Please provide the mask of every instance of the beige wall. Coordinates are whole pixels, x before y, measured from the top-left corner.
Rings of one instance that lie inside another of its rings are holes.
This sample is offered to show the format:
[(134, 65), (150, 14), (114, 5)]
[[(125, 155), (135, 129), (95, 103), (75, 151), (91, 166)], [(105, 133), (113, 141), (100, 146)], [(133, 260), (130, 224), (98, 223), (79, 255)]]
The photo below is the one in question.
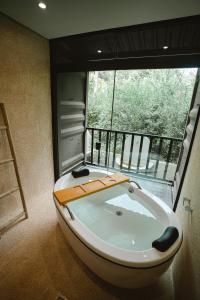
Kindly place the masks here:
[[(46, 197), (52, 194), (53, 182), (52, 143), (51, 120), (50, 82), (49, 63), (49, 50), (48, 41), (20, 25), (0, 14), (0, 101), (5, 103), (10, 123), (23, 187), (27, 204), (31, 201), (38, 201), (42, 197)], [(173, 271), (174, 279), (174, 284), (176, 299), (200, 299), (200, 187), (200, 124), (199, 124), (182, 192), (177, 211), (179, 217), (184, 229), (184, 242), (180, 252), (175, 259)], [(182, 204), (182, 197), (189, 197), (192, 201), (193, 212), (192, 217), (184, 210)]]
[(52, 194), (53, 180), (52, 143), (51, 120), (50, 76), (49, 57), (49, 45), (47, 40), (29, 30), (1, 14), (0, 15), (0, 102), (5, 103), (6, 108), (9, 119), (22, 183), (26, 200), (28, 203), (32, 200), (37, 201), (38, 198)]
[[(200, 299), (200, 120), (199, 122), (195, 139), (192, 150), (190, 160), (186, 174), (182, 191), (178, 206), (177, 213), (183, 227), (184, 237), (184, 241), (181, 250), (177, 256), (174, 263), (173, 270), (174, 287), (176, 299), (185, 299), (196, 300)], [(183, 197), (191, 198), (191, 206), (193, 210), (192, 216), (190, 213), (186, 212), (183, 206)], [(198, 97), (200, 97), (200, 93), (199, 91)]]

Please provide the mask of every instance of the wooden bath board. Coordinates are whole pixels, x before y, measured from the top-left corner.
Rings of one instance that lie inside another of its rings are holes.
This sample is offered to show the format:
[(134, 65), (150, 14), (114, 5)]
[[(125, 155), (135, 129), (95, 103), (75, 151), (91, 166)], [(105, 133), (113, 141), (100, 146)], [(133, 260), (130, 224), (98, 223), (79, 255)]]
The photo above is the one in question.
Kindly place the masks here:
[(69, 202), (77, 199), (106, 189), (121, 183), (129, 181), (128, 177), (120, 173), (115, 173), (115, 174), (98, 179), (68, 188), (64, 189), (54, 192), (54, 195), (59, 202), (60, 204), (64, 205)]

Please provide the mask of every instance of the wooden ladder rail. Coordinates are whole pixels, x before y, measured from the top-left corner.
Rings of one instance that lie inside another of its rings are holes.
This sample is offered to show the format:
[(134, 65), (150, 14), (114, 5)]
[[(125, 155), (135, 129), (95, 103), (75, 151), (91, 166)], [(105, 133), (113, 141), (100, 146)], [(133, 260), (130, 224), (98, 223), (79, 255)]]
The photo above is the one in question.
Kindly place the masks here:
[[(12, 158), (11, 159), (7, 159), (3, 161), (0, 162), (3, 163), (8, 163), (13, 162), (15, 172), (18, 185), (18, 189), (16, 187), (16, 190), (19, 190), (19, 191), (21, 198), (23, 209), (24, 210), (23, 213), (25, 216), (25, 218), (28, 218), (28, 213), (24, 195), (21, 182), (19, 173), (18, 168), (15, 151), (14, 146), (12, 141), (12, 137), (9, 124), (8, 117), (6, 112), (5, 107), (3, 103), (0, 103), (0, 108), (1, 110), (4, 123), (5, 126), (1, 126), (0, 128), (1, 130), (5, 130), (7, 135), (9, 145)], [(5, 230), (7, 229), (4, 227), (8, 227), (12, 226), (12, 222), (13, 220), (13, 225), (16, 221), (16, 217), (12, 220), (11, 219), (7, 226), (4, 226), (0, 231)], [(21, 214), (18, 216), (22, 216), (22, 212)]]

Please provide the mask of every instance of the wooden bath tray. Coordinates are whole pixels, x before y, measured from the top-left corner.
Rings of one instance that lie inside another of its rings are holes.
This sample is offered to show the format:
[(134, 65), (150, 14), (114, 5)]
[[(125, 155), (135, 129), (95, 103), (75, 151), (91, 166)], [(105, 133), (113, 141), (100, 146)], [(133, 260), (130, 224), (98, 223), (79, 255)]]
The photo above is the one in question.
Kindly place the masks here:
[(54, 195), (59, 202), (60, 204), (64, 205), (69, 202), (88, 195), (98, 192), (121, 183), (129, 181), (128, 177), (120, 173), (115, 173), (115, 174), (98, 179), (68, 188), (64, 189), (54, 192)]

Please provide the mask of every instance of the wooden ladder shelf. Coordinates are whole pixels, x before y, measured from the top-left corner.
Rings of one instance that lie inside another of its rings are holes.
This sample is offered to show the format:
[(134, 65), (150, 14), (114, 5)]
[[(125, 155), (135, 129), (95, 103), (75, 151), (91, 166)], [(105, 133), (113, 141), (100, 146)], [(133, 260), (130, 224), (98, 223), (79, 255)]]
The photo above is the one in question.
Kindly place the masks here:
[[(23, 211), (13, 218), (9, 220), (8, 220), (6, 224), (1, 225), (0, 230), (0, 234), (4, 232), (18, 221), (23, 218), (28, 218), (28, 214), (26, 205), (23, 191), (19, 174), (16, 158), (16, 156), (12, 140), (11, 132), (10, 129), (7, 115), (4, 104), (0, 102), (0, 111), (1, 117), (3, 124), (0, 125), (0, 139), (1, 137), (1, 132), (4, 131), (6, 132), (6, 136), (8, 143), (11, 156), (11, 158), (5, 158), (2, 160), (0, 160), (0, 165), (4, 165), (12, 163), (14, 167), (15, 174), (17, 182), (17, 186), (12, 187), (11, 186), (9, 190), (2, 192), (4, 193), (0, 193), (0, 201), (4, 201), (2, 199), (7, 197), (9, 195), (16, 192), (17, 191), (19, 191), (23, 209)], [(3, 143), (0, 143), (0, 147), (1, 147)], [(0, 176), (4, 176), (2, 175), (0, 174)]]

